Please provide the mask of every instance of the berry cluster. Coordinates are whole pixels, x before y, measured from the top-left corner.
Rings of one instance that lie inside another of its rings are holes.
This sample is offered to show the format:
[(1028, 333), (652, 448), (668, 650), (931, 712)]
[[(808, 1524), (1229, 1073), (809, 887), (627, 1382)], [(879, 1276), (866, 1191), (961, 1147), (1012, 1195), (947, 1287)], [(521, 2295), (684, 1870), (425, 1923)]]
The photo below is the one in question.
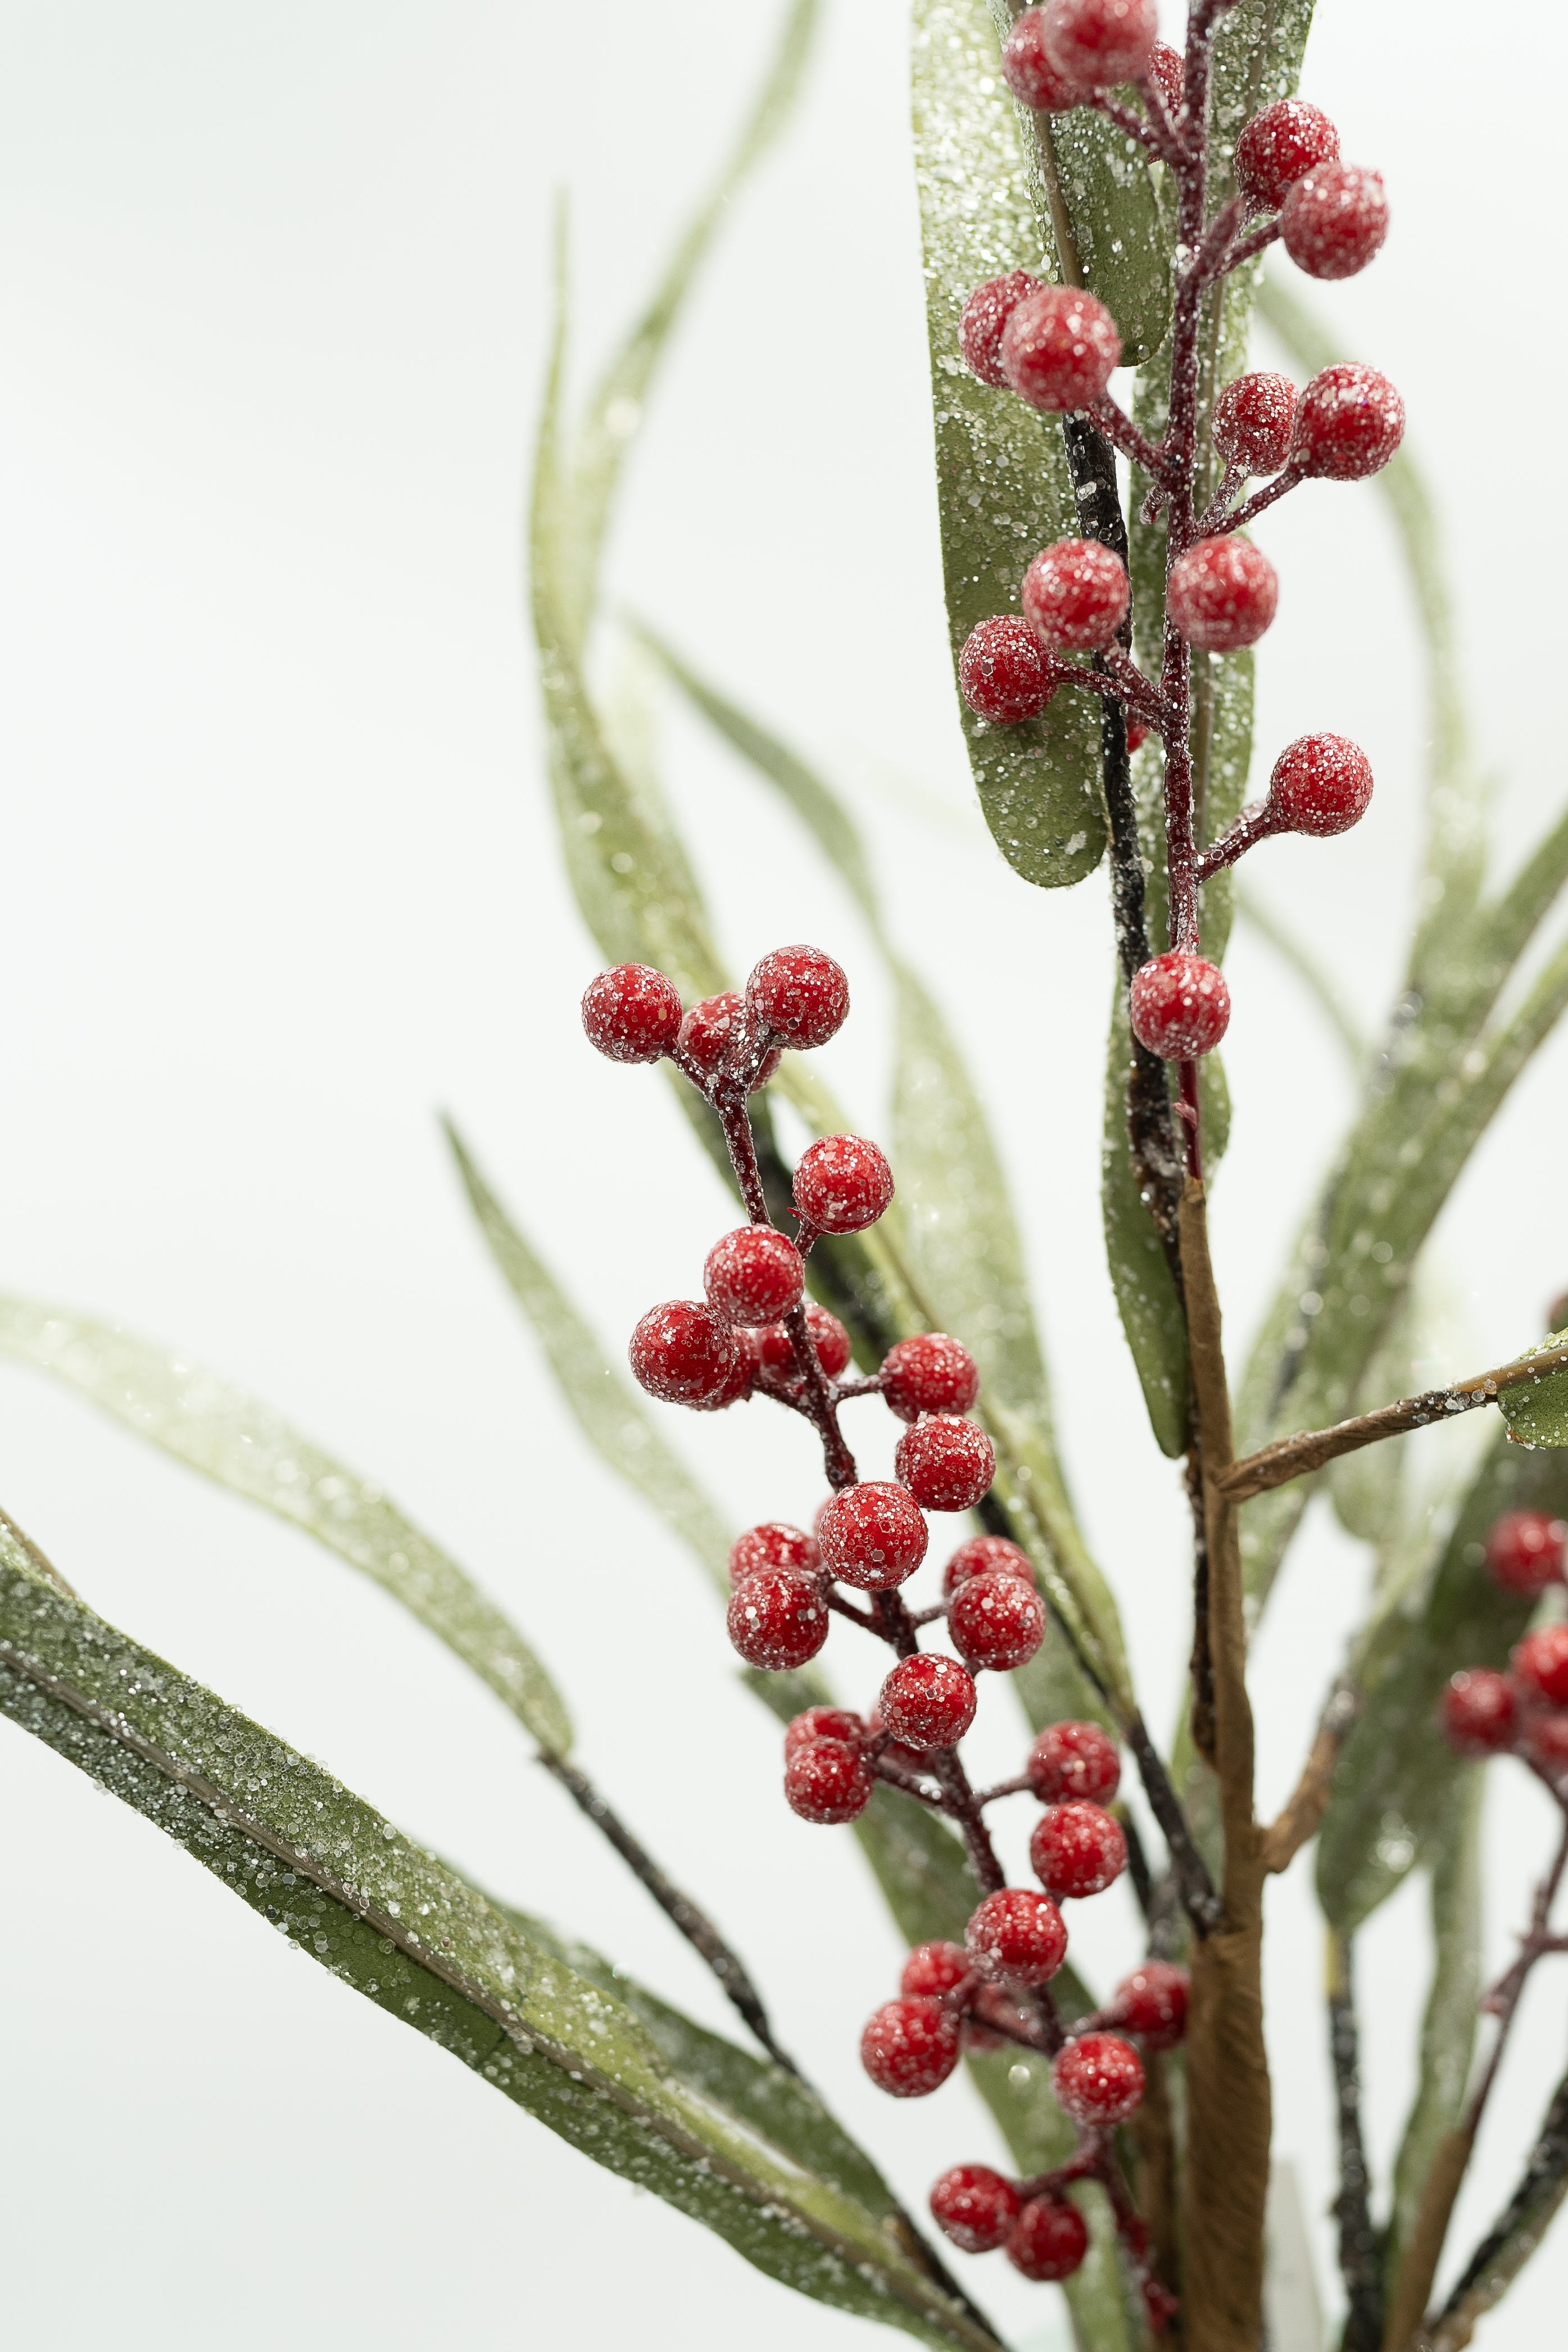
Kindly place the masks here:
[[(1521, 1759), (1568, 1810), (1568, 1624), (1554, 1622), (1528, 1633), (1513, 1649), (1508, 1674), (1477, 1667), (1454, 1675), (1442, 1697), (1441, 1720), (1445, 1738), (1458, 1753), (1475, 1759), (1509, 1752)], [(1535, 1599), (1567, 1581), (1568, 1525), (1540, 1511), (1521, 1510), (1503, 1516), (1490, 1528), (1486, 1544), (1486, 1564), (1494, 1580), (1510, 1594)]]

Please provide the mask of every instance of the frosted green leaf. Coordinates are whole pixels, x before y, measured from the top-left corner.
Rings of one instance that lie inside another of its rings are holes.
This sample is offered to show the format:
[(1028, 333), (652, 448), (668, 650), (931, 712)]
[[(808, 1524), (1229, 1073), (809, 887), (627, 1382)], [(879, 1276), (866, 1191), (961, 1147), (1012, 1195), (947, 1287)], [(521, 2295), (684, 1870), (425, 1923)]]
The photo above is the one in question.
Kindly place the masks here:
[(1127, 1125), (1127, 1087), (1131, 1069), (1131, 1045), (1124, 991), (1119, 983), (1114, 993), (1109, 1040), (1102, 1149), (1102, 1213), (1109, 1268), (1124, 1333), (1138, 1374), (1152, 1433), (1163, 1452), (1172, 1458), (1184, 1453), (1187, 1443), (1188, 1362), (1184, 1315), (1159, 1234), (1142, 1196), (1132, 1164)]
[(308, 1440), (270, 1407), (185, 1355), (71, 1311), (0, 1296), (0, 1353), (48, 1373), (173, 1457), (303, 1529), (377, 1583), (478, 1674), (545, 1748), (564, 1754), (573, 1743), (566, 1708), (541, 1663), (512, 1624), (454, 1560), (405, 1517), (376, 1482), (364, 1478)]
[[(1568, 1372), (1559, 1372), (1500, 1392), (1499, 1406), (1512, 1441), (1527, 1447), (1540, 1449), (1568, 1446)], [(1568, 1337), (1568, 1331), (1554, 1334), (1542, 1343), (1543, 1349), (1562, 1345)]]

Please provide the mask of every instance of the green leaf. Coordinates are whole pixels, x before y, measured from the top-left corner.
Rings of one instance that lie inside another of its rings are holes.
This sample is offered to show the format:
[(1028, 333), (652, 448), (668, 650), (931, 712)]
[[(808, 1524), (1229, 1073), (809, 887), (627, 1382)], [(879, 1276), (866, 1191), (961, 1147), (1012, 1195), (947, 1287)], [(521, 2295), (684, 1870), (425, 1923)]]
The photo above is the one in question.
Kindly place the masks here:
[[(1500, 1392), (1499, 1407), (1512, 1441), (1527, 1447), (1540, 1449), (1568, 1446), (1568, 1372), (1561, 1372)], [(1542, 1347), (1561, 1346), (1568, 1337), (1568, 1330), (1550, 1336)]]
[(1167, 1456), (1180, 1456), (1187, 1445), (1188, 1360), (1184, 1316), (1161, 1240), (1141, 1192), (1130, 1151), (1126, 1102), (1132, 1061), (1125, 989), (1119, 982), (1114, 992), (1109, 1038), (1104, 1107), (1101, 1202), (1108, 1264), (1118, 1308), (1156, 1442)]
[(1371, 1049), (1353, 1008), (1349, 1003), (1331, 971), (1305, 940), (1247, 884), (1237, 883), (1235, 904), (1238, 912), (1299, 979), (1341, 1045), (1352, 1070), (1358, 1076), (1363, 1072)]
[(116, 1326), (16, 1297), (0, 1296), (0, 1353), (47, 1372), (177, 1460), (303, 1529), (382, 1587), (482, 1678), (544, 1748), (567, 1753), (573, 1734), (565, 1706), (541, 1663), (511, 1623), (448, 1556), (403, 1515), (374, 1481), (366, 1480), (308, 1440), (267, 1405), (222, 1376)]
[(996, 2342), (933, 2282), (873, 2210), (679, 2074), (631, 2007), (566, 1964), (320, 1769), (58, 1590), (11, 1529), (0, 1526), (0, 1709), (141, 1812), (345, 1985), (436, 2042), (598, 2163), (651, 2190), (718, 2233), (759, 2269), (821, 2302), (902, 2327), (933, 2346), (991, 2352)]
[[(998, 41), (986, 0), (915, 0), (912, 101), (934, 406), (938, 503), (949, 625), (954, 662), (971, 629), (983, 618), (1016, 610), (1022, 572), (1039, 547), (1077, 531), (1077, 513), (1061, 433), (1005, 393), (983, 386), (961, 366), (956, 338), (963, 303), (976, 284), (1018, 267), (1040, 268), (1039, 246), (1019, 124), (998, 73)], [(1098, 866), (1105, 845), (1098, 700), (1075, 691), (1058, 694), (1042, 719), (1016, 727), (991, 728), (959, 701), (959, 712), (983, 813), (1003, 856), (1022, 877), (1045, 888), (1071, 885)]]

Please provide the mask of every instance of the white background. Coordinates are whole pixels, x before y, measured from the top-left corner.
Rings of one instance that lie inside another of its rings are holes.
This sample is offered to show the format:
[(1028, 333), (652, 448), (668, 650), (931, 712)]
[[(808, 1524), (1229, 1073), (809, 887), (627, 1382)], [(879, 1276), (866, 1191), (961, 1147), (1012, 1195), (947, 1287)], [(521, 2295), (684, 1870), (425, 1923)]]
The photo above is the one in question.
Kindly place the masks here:
[[(726, 142), (776, 12), (679, 0), (8, 0), (0, 11), (0, 179), (5, 183), (0, 1281), (177, 1339), (286, 1409), (443, 1537), (536, 1638), (571, 1695), (586, 1761), (754, 1959), (786, 2040), (911, 2200), (943, 2164), (992, 2148), (963, 2084), (892, 2110), (853, 2062), (863, 2015), (892, 1989), (898, 1953), (848, 1837), (806, 1829), (777, 1797), (776, 1732), (739, 1689), (707, 1590), (686, 1558), (584, 1450), (459, 1206), (434, 1113), (448, 1105), (610, 1343), (652, 1299), (690, 1290), (723, 1198), (658, 1079), (596, 1062), (580, 1037), (574, 1001), (595, 961), (560, 879), (520, 604), (519, 514), (545, 326), (548, 208), (568, 186), (574, 211), (580, 350), (591, 359), (627, 317), (668, 237)], [(289, 1952), (151, 1828), (0, 1725), (0, 2223), (6, 2305), (18, 2341), (326, 2346), (870, 2343), (858, 2322), (807, 2308)], [(875, 837), (898, 931), (942, 995), (987, 1083), (1026, 1230), (1085, 1524), (1121, 1593), (1150, 1710), (1168, 1720), (1179, 1675), (1184, 1578), (1173, 1473), (1149, 1444), (1103, 1274), (1095, 1192), (1109, 935), (1100, 879), (1050, 898), (1015, 880), (972, 814), (942, 646), (898, 0), (835, 0), (800, 124), (737, 210), (650, 416), (614, 554), (616, 597), (643, 610), (840, 779)], [(1321, 307), (1406, 394), (1458, 567), (1473, 706), (1513, 857), (1562, 801), (1561, 588), (1539, 389), (1563, 370), (1554, 285), (1560, 143), (1516, 96), (1556, 87), (1562, 18), (1539, 5), (1506, 21), (1506, 44), (1457, 1), (1327, 0), (1303, 86), (1386, 173), (1395, 226), (1382, 261)], [(307, 1748), (413, 1832), (721, 2022), (723, 2004), (672, 1932), (528, 1762), (515, 1726), (389, 1602), (291, 1532), (203, 1487), (28, 1374), (0, 1374), (0, 1497), (95, 1605)], [(1259, 534), (1279, 562), (1281, 615), (1265, 650), (1259, 753), (1326, 724), (1365, 744), (1379, 778), (1371, 815), (1349, 841), (1271, 845), (1258, 887), (1311, 929), (1370, 1016), (1395, 972), (1424, 757), (1413, 635), (1384, 522), (1370, 490), (1314, 489)], [(1217, 1189), (1218, 1251), (1233, 1332), (1258, 1312), (1350, 1096), (1310, 1008), (1245, 930), (1231, 961), (1238, 1114)], [(887, 1029), (879, 979), (845, 896), (745, 777), (672, 722), (668, 750), (677, 801), (737, 969), (780, 939), (815, 938), (849, 966), (858, 1019), (828, 1053), (833, 1081), (874, 1131), (883, 1114)], [(1540, 1056), (1441, 1225), (1454, 1301), (1446, 1370), (1535, 1337), (1567, 1281), (1563, 1040)], [(1361, 1551), (1315, 1517), (1257, 1651), (1263, 1802), (1283, 1795), (1364, 1582)], [(1302, 1865), (1274, 1893), (1269, 1948), (1279, 2147), (1302, 2168), (1329, 2280), (1331, 2188), (1318, 1935)], [(1396, 2140), (1424, 1982), (1414, 1887), (1365, 1938), (1370, 2115), (1377, 2150)], [(737, 1522), (811, 1507), (816, 1485), (801, 1433), (744, 1413), (674, 1430)], [(1455, 2242), (1470, 2243), (1510, 2180), (1563, 2054), (1562, 1979), (1540, 1982)], [(1500, 1775), (1489, 1833), (1495, 1958), (1548, 1831), (1520, 1778)], [(1561, 2235), (1484, 2327), (1486, 2352), (1544, 2340), (1565, 2276)], [(970, 2273), (999, 2317), (1023, 2337), (1053, 2330), (1050, 2291), (1026, 2288), (995, 2260)], [(1126, 1964), (1131, 1924), (1114, 1896), (1082, 1919), (1089, 1965)], [(1005, 1766), (1019, 1746), (1004, 1701), (981, 1742)], [(869, 1696), (873, 1669), (835, 1646), (846, 1692)]]

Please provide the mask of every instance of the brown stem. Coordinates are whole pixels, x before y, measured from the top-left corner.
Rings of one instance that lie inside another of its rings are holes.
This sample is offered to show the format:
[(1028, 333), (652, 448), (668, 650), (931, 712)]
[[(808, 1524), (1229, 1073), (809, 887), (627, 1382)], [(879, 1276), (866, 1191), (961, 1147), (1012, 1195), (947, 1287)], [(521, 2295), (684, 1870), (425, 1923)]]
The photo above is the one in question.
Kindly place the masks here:
[[(1563, 2178), (1568, 2177), (1568, 2077), (1558, 2084), (1518, 2189), (1464, 2269), (1430, 2336), (1430, 2352), (1458, 2352), (1470, 2342), (1476, 2319), (1496, 2301), (1497, 2289), (1488, 2292), (1489, 2276), (1497, 2262), (1530, 2225), (1542, 2226), (1562, 2197)], [(1503, 2271), (1504, 2284), (1512, 2273)]]
[(1331, 1790), (1333, 1775), (1344, 1741), (1361, 1711), (1361, 1695), (1354, 1685), (1347, 1681), (1337, 1684), (1326, 1706), (1300, 1779), (1288, 1802), (1263, 1833), (1262, 1854), (1264, 1869), (1271, 1874), (1283, 1872), (1321, 1824)]

